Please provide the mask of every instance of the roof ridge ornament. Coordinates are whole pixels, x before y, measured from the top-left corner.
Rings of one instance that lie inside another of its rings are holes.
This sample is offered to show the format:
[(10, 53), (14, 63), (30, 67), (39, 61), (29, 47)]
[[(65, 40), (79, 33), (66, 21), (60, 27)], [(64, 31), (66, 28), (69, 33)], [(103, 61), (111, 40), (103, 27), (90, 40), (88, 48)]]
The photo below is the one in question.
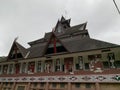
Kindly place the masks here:
[(14, 40), (15, 43), (17, 41), (19, 37), (17, 36)]

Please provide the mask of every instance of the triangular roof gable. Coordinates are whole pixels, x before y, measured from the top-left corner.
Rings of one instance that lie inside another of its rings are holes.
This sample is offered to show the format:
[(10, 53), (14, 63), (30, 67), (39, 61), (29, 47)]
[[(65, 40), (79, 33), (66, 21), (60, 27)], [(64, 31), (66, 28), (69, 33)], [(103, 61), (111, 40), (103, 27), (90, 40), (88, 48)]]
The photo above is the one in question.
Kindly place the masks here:
[[(50, 37), (48, 42), (46, 46), (44, 52), (44, 56), (47, 52), (47, 50), (50, 45), (52, 41), (52, 39), (57, 41), (52, 42), (54, 43), (54, 51), (53, 53), (57, 53), (58, 53), (56, 49), (58, 48), (56, 46), (55, 48), (56, 44), (55, 46), (56, 42), (57, 42), (62, 45), (64, 49), (68, 52), (68, 51), (64, 45), (59, 38), (57, 38), (55, 34), (53, 33), (55, 32), (52, 32), (51, 37)], [(51, 53), (51, 54), (52, 54), (52, 53)]]
[(70, 23), (71, 19), (67, 19), (67, 20), (62, 16), (60, 20), (59, 19), (54, 29), (54, 32), (58, 32), (57, 31), (60, 26), (62, 30), (61, 32), (63, 32), (64, 27), (66, 29), (64, 26), (65, 22), (67, 25), (67, 27), (70, 27)]
[(60, 21), (63, 22), (68, 22), (66, 23), (70, 24), (71, 19), (64, 19), (66, 18), (62, 16)]
[(62, 15), (61, 19), (61, 23), (62, 22), (66, 20)]
[[(15, 39), (14, 41), (11, 48), (9, 53), (8, 56), (7, 60), (12, 59), (16, 59), (20, 57), (20, 58), (24, 58), (25, 57), (25, 53), (28, 51), (24, 51), (23, 53), (23, 49), (26, 49), (24, 47), (17, 42), (16, 41)], [(17, 57), (16, 53), (17, 55), (19, 52), (19, 57)]]

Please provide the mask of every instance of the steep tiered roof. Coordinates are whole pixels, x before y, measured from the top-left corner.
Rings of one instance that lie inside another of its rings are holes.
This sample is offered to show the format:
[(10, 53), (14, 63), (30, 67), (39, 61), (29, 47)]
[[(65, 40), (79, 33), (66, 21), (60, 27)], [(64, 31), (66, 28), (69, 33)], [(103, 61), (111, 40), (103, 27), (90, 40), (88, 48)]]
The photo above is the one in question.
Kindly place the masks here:
[[(87, 23), (80, 24), (75, 26), (70, 26), (70, 21), (71, 21), (70, 19), (66, 20), (63, 16), (60, 21), (59, 19), (55, 27), (52, 31), (52, 32), (45, 33), (45, 36), (42, 38), (28, 43), (31, 47), (27, 49), (25, 48), (17, 42), (14, 42), (13, 46), (12, 47), (14, 47), (14, 43), (18, 48), (24, 59), (25, 58), (29, 58), (40, 57), (45, 55), (49, 53), (44, 52), (48, 49), (52, 50), (53, 47), (53, 49), (55, 48), (64, 49), (62, 48), (67, 49), (62, 52), (60, 52), (50, 53), (53, 55), (57, 53), (66, 53), (79, 52), (83, 51), (99, 49), (108, 48), (119, 46), (119, 45), (114, 44), (98, 40), (90, 38), (88, 31), (86, 28)], [(56, 42), (53, 43), (50, 38), (53, 38)], [(8, 56), (9, 58), (10, 54), (10, 52)], [(54, 37), (51, 36), (54, 34)], [(12, 51), (13, 48), (11, 48)], [(48, 45), (49, 44), (51, 45)]]

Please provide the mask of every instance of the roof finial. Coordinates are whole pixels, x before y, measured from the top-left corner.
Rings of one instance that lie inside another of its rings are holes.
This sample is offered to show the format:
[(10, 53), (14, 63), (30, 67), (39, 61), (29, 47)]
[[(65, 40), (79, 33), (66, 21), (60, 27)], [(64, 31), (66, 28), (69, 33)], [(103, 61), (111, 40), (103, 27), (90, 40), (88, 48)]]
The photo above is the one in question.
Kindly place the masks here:
[(19, 37), (17, 36), (14, 40), (15, 43), (17, 41)]
[(62, 22), (66, 20), (64, 16), (62, 14), (61, 21)]

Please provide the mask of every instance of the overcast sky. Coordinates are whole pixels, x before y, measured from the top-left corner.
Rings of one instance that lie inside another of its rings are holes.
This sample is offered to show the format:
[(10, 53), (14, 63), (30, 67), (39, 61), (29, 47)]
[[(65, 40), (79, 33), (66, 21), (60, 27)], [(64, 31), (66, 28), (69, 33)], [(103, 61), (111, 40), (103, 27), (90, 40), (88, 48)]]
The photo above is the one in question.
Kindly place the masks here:
[[(113, 3), (113, 0), (0, 0), (0, 56), (4, 56), (8, 55), (9, 51), (14, 40), (18, 35), (18, 41), (19, 43), (26, 47), (29, 47), (28, 42), (33, 41), (40, 38), (44, 36), (45, 32), (50, 32), (52, 29), (56, 24), (58, 19), (60, 19), (62, 15), (66, 17), (67, 18), (71, 18), (71, 26), (73, 26), (81, 23), (88, 22), (87, 28), (90, 34), (90, 37), (93, 38), (117, 44), (120, 44), (120, 16), (117, 11)], [(117, 4), (120, 9), (120, 1), (116, 0)]]

